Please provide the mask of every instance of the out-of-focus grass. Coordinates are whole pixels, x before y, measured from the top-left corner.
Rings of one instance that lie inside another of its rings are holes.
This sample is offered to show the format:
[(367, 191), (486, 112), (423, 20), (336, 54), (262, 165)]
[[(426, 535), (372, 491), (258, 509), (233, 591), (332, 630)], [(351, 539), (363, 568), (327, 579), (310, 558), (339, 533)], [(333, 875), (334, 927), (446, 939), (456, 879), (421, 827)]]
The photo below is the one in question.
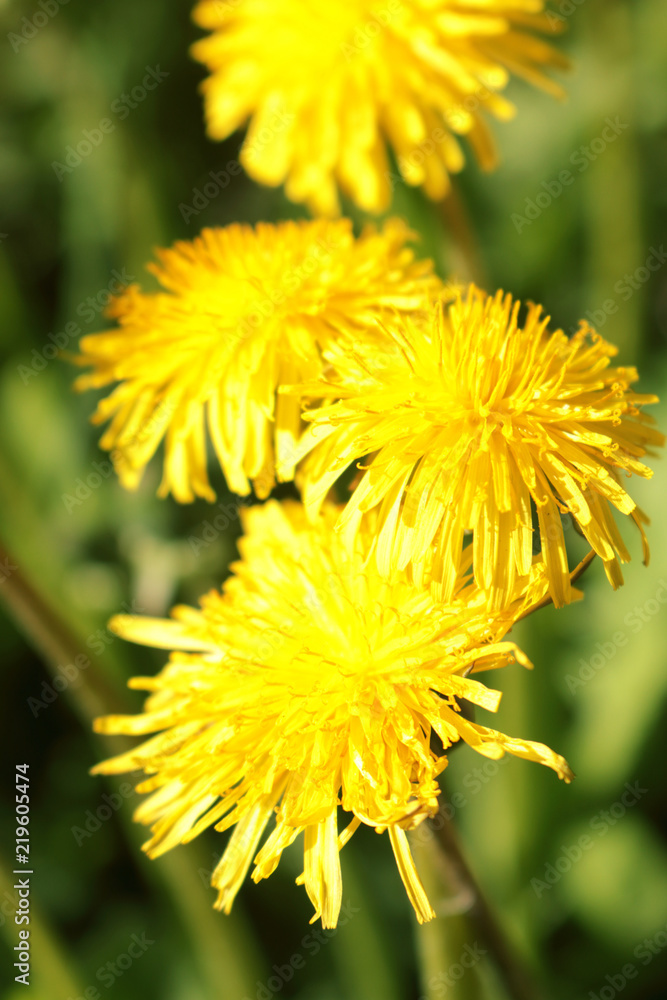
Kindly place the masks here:
[[(104, 631), (109, 616), (131, 602), (148, 614), (163, 614), (175, 600), (191, 601), (223, 579), (235, 550), (237, 523), (196, 553), (188, 539), (200, 538), (211, 511), (203, 502), (184, 508), (154, 499), (158, 470), (152, 466), (136, 495), (126, 494), (111, 476), (69, 511), (64, 501), (104, 458), (87, 421), (95, 400), (71, 394), (72, 369), (56, 359), (26, 378), (25, 371), (54, 333), (75, 322), (83, 334), (103, 325), (98, 304), (87, 308), (122, 268), (139, 280), (155, 245), (193, 236), (204, 225), (300, 216), (279, 192), (258, 188), (242, 176), (187, 225), (179, 210), (214, 171), (236, 155), (240, 138), (216, 146), (204, 139), (197, 85), (201, 75), (186, 53), (195, 36), (187, 3), (68, 4), (16, 54), (7, 39), (37, 7), (7, 0), (0, 7), (4, 108), (0, 146), (0, 281), (3, 367), (0, 373), (0, 532), (22, 569), (70, 626), (104, 678), (120, 691), (129, 674), (159, 668), (162, 656), (123, 645)], [(545, 611), (516, 630), (537, 670), (510, 669), (493, 681), (506, 692), (498, 727), (553, 746), (566, 755), (579, 777), (568, 788), (543, 769), (512, 759), (494, 768), (464, 747), (453, 753), (445, 787), (466, 799), (455, 815), (469, 858), (515, 945), (555, 998), (586, 997), (629, 961), (639, 972), (622, 990), (626, 998), (657, 998), (665, 985), (667, 950), (645, 966), (634, 950), (667, 924), (667, 855), (660, 831), (665, 819), (665, 603), (648, 615), (667, 575), (667, 529), (664, 522), (665, 470), (658, 462), (655, 480), (634, 488), (651, 517), (652, 565), (627, 567), (625, 589), (613, 595), (595, 564), (585, 575), (586, 602), (562, 612)], [(221, 851), (219, 835), (150, 865), (138, 856), (141, 832), (130, 824), (134, 795), (78, 845), (75, 836), (115, 788), (86, 774), (101, 752), (66, 691), (34, 717), (26, 699), (40, 696), (50, 676), (10, 619), (0, 616), (5, 679), (3, 760), (32, 763), (34, 898), (44, 930), (31, 996), (66, 1000), (69, 991), (96, 984), (102, 996), (266, 1000), (266, 991), (301, 1000), (411, 1000), (421, 994), (417, 962), (443, 932), (443, 965), (456, 960), (458, 931), (443, 918), (418, 940), (386, 839), (362, 830), (344, 852), (345, 899), (359, 912), (326, 943), (315, 947), (304, 891), (293, 884), (301, 865), (295, 849), (268, 883), (245, 886), (230, 918), (214, 913), (207, 875)], [(617, 306), (600, 331), (620, 344), (622, 363), (640, 363), (643, 390), (667, 394), (667, 267), (626, 297), (626, 281), (666, 233), (667, 38), (663, 0), (584, 0), (567, 19), (569, 31), (561, 41), (576, 62), (562, 106), (516, 82), (510, 89), (521, 110), (514, 123), (496, 128), (504, 165), (488, 177), (471, 164), (457, 185), (488, 284), (540, 301), (566, 330), (611, 299)], [(68, 176), (59, 183), (51, 164), (110, 112), (112, 102), (157, 64), (170, 75)], [(399, 185), (394, 210), (408, 217), (443, 273), (465, 267), (438, 207)], [(575, 179), (536, 220), (518, 229), (513, 219), (565, 168)], [(125, 951), (133, 932), (155, 941), (108, 990), (96, 972)], [(617, 116), (629, 127), (583, 172), (571, 159)], [(535, 884), (585, 834), (594, 845), (548, 889)], [(620, 631), (627, 640), (579, 687), (570, 680)], [(599, 817), (620, 801), (626, 782), (647, 790), (613, 825)], [(276, 991), (263, 984), (297, 952), (306, 965)], [(2, 787), (1, 844), (12, 845), (9, 770)], [(479, 968), (484, 997), (502, 997), (484, 962)], [(3, 894), (0, 921), (9, 932), (9, 902)], [(0, 947), (10, 967), (9, 937)], [(219, 501), (230, 500), (218, 477)], [(5, 998), (23, 995), (8, 984)]]

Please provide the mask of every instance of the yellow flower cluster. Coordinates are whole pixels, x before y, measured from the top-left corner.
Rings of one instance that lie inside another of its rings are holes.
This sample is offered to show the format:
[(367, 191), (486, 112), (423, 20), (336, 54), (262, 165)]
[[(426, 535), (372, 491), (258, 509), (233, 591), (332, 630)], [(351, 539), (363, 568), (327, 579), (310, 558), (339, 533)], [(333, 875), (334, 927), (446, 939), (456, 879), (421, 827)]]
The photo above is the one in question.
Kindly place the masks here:
[[(355, 235), (348, 219), (206, 228), (193, 242), (179, 241), (149, 266), (161, 289), (127, 288), (108, 308), (117, 327), (82, 338), (78, 389), (114, 387), (94, 414), (123, 485), (134, 490), (163, 442), (161, 497), (215, 499), (209, 470), (234, 493), (266, 500), (276, 483), (295, 481), (304, 502), (270, 500), (244, 511), (240, 559), (223, 587), (202, 597), (199, 608), (176, 607), (170, 620), (120, 616), (110, 626), (126, 639), (171, 651), (168, 665), (155, 677), (135, 677), (130, 686), (150, 692), (142, 714), (98, 719), (97, 732), (147, 736), (145, 743), (95, 768), (98, 773), (145, 772), (139, 791), (150, 794), (135, 815), (153, 831), (145, 850), (154, 857), (210, 828), (233, 831), (211, 880), (226, 913), (252, 865), (255, 881), (273, 873), (284, 850), (303, 832), (305, 889), (324, 927), (335, 927), (342, 899), (340, 851), (361, 824), (389, 834), (401, 878), (420, 922), (434, 916), (411, 856), (406, 832), (436, 813), (448, 748), (460, 740), (491, 759), (508, 753), (547, 765), (567, 782), (572, 776), (566, 761), (544, 745), (508, 736), (468, 718), (463, 703), (495, 713), (501, 696), (478, 680), (479, 673), (513, 663), (532, 666), (507, 636), (516, 621), (551, 599), (558, 607), (576, 599), (564, 528), (572, 524), (601, 559), (613, 587), (622, 583), (620, 563), (629, 559), (614, 513), (627, 514), (640, 529), (646, 561), (645, 517), (626, 489), (629, 475), (651, 476), (642, 459), (664, 441), (642, 408), (656, 397), (635, 393), (636, 370), (611, 364), (617, 351), (584, 322), (570, 338), (532, 303), (524, 309), (511, 296), (441, 282), (429, 261), (416, 260), (406, 224), (394, 219)], [(403, 179), (439, 199), (463, 161), (457, 137), (465, 135), (485, 167), (495, 160), (482, 110), (507, 119), (514, 109), (500, 94), (511, 71), (554, 91), (543, 69), (566, 64), (536, 33), (547, 27), (543, 0), (200, 0), (195, 19), (212, 32), (194, 51), (212, 72), (204, 85), (210, 134), (219, 139), (251, 121), (241, 158), (249, 174), (328, 217), (339, 213), (339, 189), (368, 211), (386, 208), (392, 184), (387, 146), (393, 147)], [(335, 483), (357, 463), (346, 504), (335, 496)]]
[[(620, 479), (626, 474), (651, 475), (640, 459), (663, 439), (640, 408), (655, 398), (634, 393), (635, 369), (611, 367), (615, 350), (584, 323), (572, 338), (551, 329), (539, 306), (529, 305), (523, 317), (509, 295), (443, 285), (406, 245), (408, 231), (396, 220), (354, 239), (348, 223), (305, 223), (205, 231), (197, 241), (162, 252), (156, 272), (165, 291), (148, 294), (131, 287), (111, 308), (122, 323), (115, 331), (85, 337), (80, 362), (93, 368), (79, 386), (120, 385), (99, 405), (97, 419), (114, 416), (102, 444), (115, 449), (122, 481), (132, 488), (162, 437), (166, 438), (163, 486), (181, 500), (214, 496), (207, 474), (205, 426), (231, 491), (266, 496), (275, 480), (297, 479), (305, 504), (271, 502), (245, 512), (240, 561), (222, 591), (205, 596), (200, 609), (176, 608), (173, 622), (121, 617), (111, 625), (123, 637), (174, 651), (161, 675), (132, 683), (151, 692), (142, 716), (99, 720), (99, 732), (153, 735), (143, 746), (97, 768), (105, 774), (140, 768), (149, 776), (139, 790), (153, 793), (136, 815), (154, 830), (146, 849), (154, 856), (212, 826), (235, 830), (212, 880), (226, 911), (253, 861), (255, 880), (272, 873), (285, 847), (304, 831), (304, 883), (319, 918), (334, 927), (341, 898), (339, 851), (360, 823), (389, 832), (401, 876), (420, 921), (433, 916), (410, 855), (405, 832), (436, 811), (447, 746), (460, 739), (490, 758), (510, 753), (547, 764), (569, 781), (568, 765), (545, 746), (512, 738), (464, 718), (461, 701), (495, 712), (500, 696), (475, 679), (478, 672), (527, 659), (503, 637), (517, 620), (549, 596), (559, 606), (580, 596), (571, 583), (562, 518), (569, 515), (604, 563), (612, 586), (622, 582), (618, 562), (629, 558), (611, 509), (645, 520)], [(349, 502), (339, 507), (328, 495), (341, 473), (363, 459)], [(337, 807), (350, 814), (349, 826), (338, 833)], [(261, 849), (260, 840), (274, 813), (276, 823)]]

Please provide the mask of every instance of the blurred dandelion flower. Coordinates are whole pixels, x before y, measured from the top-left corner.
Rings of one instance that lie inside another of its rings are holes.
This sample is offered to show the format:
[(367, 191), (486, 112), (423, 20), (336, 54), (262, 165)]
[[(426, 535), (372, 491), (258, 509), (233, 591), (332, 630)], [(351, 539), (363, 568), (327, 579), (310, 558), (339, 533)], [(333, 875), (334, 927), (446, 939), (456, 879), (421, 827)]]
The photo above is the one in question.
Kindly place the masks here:
[(611, 508), (631, 517), (641, 530), (645, 562), (649, 553), (641, 522), (647, 520), (621, 483), (621, 474), (653, 475), (640, 459), (665, 440), (639, 407), (657, 401), (656, 396), (636, 394), (630, 387), (638, 378), (635, 368), (609, 367), (616, 350), (584, 322), (571, 339), (560, 330), (551, 331), (539, 305), (529, 304), (523, 324), (519, 320), (520, 303), (500, 291), (492, 297), (472, 286), (444, 308), (435, 307), (431, 326), (400, 319), (387, 328), (387, 348), (373, 367), (358, 353), (339, 358), (336, 374), (296, 390), (320, 402), (304, 416), (312, 425), (301, 442), (301, 455), (311, 452), (301, 472), (305, 507), (315, 511), (337, 477), (354, 460), (372, 455), (338, 525), (356, 524), (359, 513), (378, 508), (379, 524), (375, 550), (377, 565), (383, 576), (412, 564), (416, 585), (431, 580), (436, 598), (448, 601), (454, 593), (465, 530), (473, 530), (472, 556), (475, 579), (494, 605), (502, 606), (531, 568), (534, 544), (531, 499), (536, 507), (540, 542), (555, 605), (569, 603), (572, 595), (561, 513), (569, 513), (603, 563), (614, 588), (623, 582), (619, 562), (630, 558), (616, 525)]
[(344, 334), (356, 339), (387, 310), (412, 310), (424, 305), (440, 286), (429, 261), (417, 262), (406, 242), (412, 235), (401, 221), (391, 219), (379, 232), (370, 226), (355, 240), (349, 220), (321, 221), (206, 229), (194, 242), (177, 242), (172, 249), (158, 251), (158, 263), (148, 266), (165, 291), (147, 293), (133, 285), (112, 302), (107, 312), (121, 323), (117, 329), (83, 337), (77, 364), (93, 368), (76, 381), (79, 390), (121, 383), (99, 404), (93, 422), (112, 421), (101, 440), (102, 447), (109, 449), (124, 487), (135, 488), (162, 439), (166, 438), (161, 497), (171, 493), (182, 503), (195, 498), (216, 499), (207, 477), (206, 426), (231, 491), (246, 496), (252, 479), (258, 496), (267, 496), (274, 483), (274, 453), (279, 457), (285, 478), (292, 478), (296, 439), (301, 431), (299, 402), (284, 395), (276, 399), (277, 385), (316, 378), (322, 370), (322, 348)]
[[(501, 696), (470, 675), (516, 661), (530, 667), (522, 651), (502, 638), (519, 615), (546, 593), (545, 569), (537, 563), (526, 592), (516, 595), (506, 609), (491, 616), (478, 590), (462, 578), (454, 600), (446, 607), (435, 605), (428, 591), (417, 591), (403, 574), (390, 583), (380, 578), (368, 557), (373, 528), (367, 521), (350, 548), (333, 528), (340, 509), (327, 506), (314, 525), (308, 522), (301, 504), (271, 502), (242, 512), (246, 533), (240, 544), (242, 558), (221, 592), (212, 591), (201, 600), (201, 609), (175, 607), (172, 621), (124, 616), (113, 619), (111, 629), (128, 640), (172, 650), (169, 664), (155, 678), (134, 677), (130, 687), (151, 691), (142, 715), (99, 718), (97, 732), (153, 736), (135, 749), (96, 766), (95, 772), (109, 775), (141, 768), (148, 776), (138, 791), (152, 793), (134, 817), (153, 828), (145, 851), (154, 858), (214, 825), (217, 830), (235, 828), (211, 880), (218, 893), (216, 906), (228, 913), (253, 861), (255, 882), (273, 873), (285, 848), (304, 832), (304, 872), (300, 878), (324, 927), (335, 927), (343, 893), (339, 852), (361, 823), (389, 833), (402, 879), (420, 922), (434, 916), (410, 855), (406, 832), (437, 810), (439, 790), (436, 778), (447, 765), (447, 756), (431, 747), (434, 733), (445, 748), (461, 738), (485, 757), (496, 759), (508, 753), (549, 766), (568, 782), (572, 775), (565, 761), (544, 745), (516, 739), (465, 719), (457, 698), (495, 712)], [(338, 807), (348, 814), (349, 825), (338, 833)], [(275, 825), (260, 849), (260, 842), (274, 813)]]
[(391, 200), (392, 181), (386, 146), (394, 150), (402, 177), (408, 184), (421, 186), (432, 199), (440, 199), (449, 191), (449, 173), (460, 171), (465, 161), (457, 136), (465, 136), (485, 170), (496, 166), (495, 149), (482, 111), (504, 121), (513, 117), (516, 108), (500, 93), (513, 73), (560, 97), (563, 91), (543, 71), (548, 67), (567, 68), (568, 61), (534, 33), (554, 29), (546, 14), (544, 0), (346, 0), (337, 4), (320, 0), (201, 0), (193, 11), (196, 22), (213, 33), (194, 45), (193, 53), (212, 73), (203, 83), (209, 136), (221, 140), (251, 121), (240, 159), (251, 178), (271, 186), (285, 183), (289, 199), (307, 203), (315, 214), (326, 215), (339, 212), (338, 187), (365, 211), (385, 211)]

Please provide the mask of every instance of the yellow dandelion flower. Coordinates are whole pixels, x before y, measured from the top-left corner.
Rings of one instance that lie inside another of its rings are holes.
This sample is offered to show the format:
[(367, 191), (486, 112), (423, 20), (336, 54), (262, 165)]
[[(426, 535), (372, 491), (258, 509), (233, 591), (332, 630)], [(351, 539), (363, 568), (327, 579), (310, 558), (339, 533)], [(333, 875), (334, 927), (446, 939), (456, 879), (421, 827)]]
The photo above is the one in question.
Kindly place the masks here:
[(448, 174), (462, 170), (465, 159), (457, 136), (465, 136), (485, 170), (496, 165), (496, 154), (483, 111), (503, 121), (512, 118), (516, 108), (501, 94), (513, 73), (561, 97), (563, 91), (543, 71), (548, 67), (567, 68), (568, 61), (535, 33), (553, 31), (558, 22), (546, 14), (544, 0), (347, 0), (333, 3), (322, 0), (201, 0), (193, 13), (198, 25), (213, 32), (193, 46), (193, 53), (212, 73), (203, 83), (209, 136), (222, 140), (250, 121), (240, 162), (255, 181), (275, 187), (284, 183), (289, 199), (307, 203), (316, 215), (339, 212), (339, 187), (365, 211), (382, 212), (390, 204), (392, 184), (387, 147), (393, 148), (401, 175), (408, 184), (422, 186), (430, 198), (441, 199), (449, 189)]
[[(333, 528), (340, 508), (328, 507), (314, 525), (309, 523), (301, 504), (271, 502), (242, 512), (246, 533), (240, 544), (241, 557), (222, 592), (212, 591), (202, 599), (200, 609), (177, 607), (171, 621), (125, 616), (112, 620), (111, 629), (128, 640), (172, 650), (169, 663), (156, 677), (134, 677), (130, 687), (150, 691), (143, 714), (99, 719), (95, 728), (99, 733), (151, 735), (145, 744), (95, 767), (95, 773), (113, 774), (140, 769), (148, 776), (137, 790), (152, 793), (134, 815), (153, 830), (145, 849), (152, 858), (214, 826), (217, 831), (235, 828), (212, 878), (219, 908), (227, 913), (253, 861), (255, 882), (273, 873), (285, 848), (304, 833), (304, 870), (300, 879), (325, 927), (336, 926), (342, 889), (339, 852), (361, 823), (389, 834), (402, 879), (420, 921), (434, 916), (410, 856), (406, 832), (438, 809), (438, 776), (447, 765), (447, 756), (432, 749), (432, 734), (447, 748), (461, 738), (485, 757), (496, 759), (508, 753), (547, 765), (568, 782), (572, 776), (564, 759), (543, 745), (514, 738), (464, 718), (457, 698), (494, 712), (501, 698), (472, 675), (516, 661), (530, 667), (522, 651), (502, 637), (517, 619), (547, 592), (543, 567), (537, 564), (527, 590), (497, 615), (489, 615), (481, 594), (463, 579), (451, 605), (436, 606), (427, 590), (417, 591), (405, 575), (385, 582), (368, 559), (373, 527), (361, 530), (350, 548)], [(339, 806), (349, 824), (339, 833)], [(260, 842), (272, 817), (276, 822), (261, 847)]]
[(645, 519), (621, 482), (622, 474), (653, 475), (639, 459), (665, 441), (639, 407), (657, 401), (655, 396), (636, 394), (630, 387), (638, 378), (635, 368), (609, 366), (617, 351), (584, 322), (571, 339), (561, 330), (551, 331), (539, 305), (529, 304), (522, 324), (519, 319), (520, 304), (500, 291), (492, 297), (472, 286), (447, 307), (435, 307), (430, 327), (400, 319), (387, 329), (386, 350), (371, 368), (367, 357), (348, 352), (345, 372), (339, 359), (338, 374), (297, 390), (322, 402), (304, 417), (312, 423), (301, 444), (301, 454), (312, 452), (303, 467), (304, 502), (315, 510), (335, 480), (351, 461), (372, 455), (340, 521), (354, 526), (359, 513), (378, 508), (377, 564), (383, 576), (412, 564), (417, 585), (431, 579), (436, 597), (449, 600), (454, 591), (465, 531), (473, 530), (472, 555), (475, 580), (494, 604), (502, 605), (531, 567), (534, 544), (532, 502), (537, 512), (537, 531), (554, 601), (559, 607), (572, 599), (562, 515), (568, 513), (602, 561), (613, 587), (623, 582), (619, 562), (630, 558), (616, 525), (612, 508), (632, 517), (642, 532), (645, 562), (649, 552), (640, 522)]
[(77, 364), (93, 368), (75, 383), (80, 390), (120, 383), (98, 406), (93, 422), (112, 420), (100, 443), (110, 451), (123, 485), (135, 489), (149, 460), (165, 437), (164, 473), (159, 493), (187, 503), (197, 496), (216, 499), (207, 477), (206, 426), (231, 491), (248, 495), (251, 479), (259, 496), (267, 496), (273, 486), (274, 454), (279, 456), (286, 479), (291, 478), (300, 422), (299, 401), (276, 396), (277, 385), (316, 377), (322, 371), (322, 349), (342, 334), (357, 338), (387, 310), (408, 310), (423, 306), (439, 286), (430, 262), (417, 262), (406, 242), (412, 235), (401, 221), (391, 219), (379, 232), (370, 226), (355, 240), (349, 220), (322, 221), (206, 229), (197, 239), (158, 252), (158, 262), (148, 266), (165, 290), (145, 293), (133, 285), (112, 302), (107, 313), (119, 321), (118, 329), (83, 337)]

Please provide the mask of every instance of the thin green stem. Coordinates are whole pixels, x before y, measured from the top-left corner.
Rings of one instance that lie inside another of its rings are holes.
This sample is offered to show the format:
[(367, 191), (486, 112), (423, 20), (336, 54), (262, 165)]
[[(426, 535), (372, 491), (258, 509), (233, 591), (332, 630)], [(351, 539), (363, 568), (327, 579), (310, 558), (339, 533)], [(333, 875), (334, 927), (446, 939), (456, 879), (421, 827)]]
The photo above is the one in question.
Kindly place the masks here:
[[(454, 882), (448, 860), (444, 857), (434, 836), (421, 836), (423, 828), (419, 828), (411, 838), (411, 847), (421, 880), (428, 896), (436, 910), (436, 918), (417, 928), (417, 943), (422, 993), (430, 1000), (436, 1000), (445, 989), (450, 1000), (483, 1000), (482, 984), (479, 975), (480, 969), (475, 960), (472, 965), (470, 955), (477, 956), (477, 946), (467, 913), (471, 900)], [(458, 972), (459, 968), (466, 971), (461, 977)], [(465, 958), (465, 967), (460, 961)]]
[(80, 718), (85, 725), (101, 713), (130, 711), (129, 700), (123, 698), (121, 693), (109, 683), (87, 650), (24, 574), (15, 559), (4, 547), (0, 540), (0, 565), (5, 567), (5, 575), (0, 588), (0, 595), (13, 619), (30, 644), (42, 658), (45, 665), (52, 675), (58, 674), (61, 666), (68, 664), (79, 666), (80, 683), (68, 685), (67, 691)]
[[(578, 581), (583, 574), (591, 564), (596, 554), (592, 549), (580, 562), (575, 568), (570, 575), (570, 579), (572, 584)], [(519, 621), (533, 614), (537, 611), (552, 604), (553, 600), (552, 595), (548, 595), (537, 603), (531, 606), (515, 619)]]
[[(43, 996), (49, 995), (55, 997), (71, 997), (83, 995), (82, 981), (78, 971), (74, 969), (56, 933), (46, 920), (35, 903), (31, 900), (30, 913), (30, 962), (31, 970), (34, 974), (34, 986), (44, 991)], [(18, 907), (18, 896), (13, 887), (19, 877), (11, 874), (11, 869), (6, 867), (4, 861), (0, 861), (0, 892), (5, 900), (14, 896)], [(11, 962), (18, 961), (14, 948), (18, 941), (18, 930), (12, 918), (3, 921), (7, 941), (14, 957)], [(11, 976), (18, 974), (15, 969)]]
[[(624, 128), (617, 141), (611, 143), (584, 176), (585, 194), (582, 203), (586, 224), (588, 292), (590, 307), (604, 316), (603, 336), (618, 346), (622, 358), (635, 360), (642, 345), (642, 325), (647, 289), (633, 285), (632, 295), (619, 297), (615, 286), (645, 263), (650, 244), (642, 226), (642, 171), (636, 84), (639, 69), (636, 65), (635, 4), (620, 0), (592, 0), (581, 9), (582, 24), (589, 57), (584, 72), (588, 74), (586, 142), (601, 134), (612, 116)], [(613, 302), (613, 311), (606, 312), (606, 302)]]
[[(250, 993), (259, 968), (250, 934), (245, 930), (241, 916), (237, 913), (234, 920), (221, 917), (212, 908), (213, 895), (196, 874), (205, 861), (198, 845), (188, 845), (155, 862), (149, 862), (140, 854), (140, 863), (149, 867), (149, 876), (154, 883), (161, 882), (172, 901), (197, 960), (201, 978), (212, 996), (225, 1000), (235, 1000)], [(79, 672), (78, 682), (68, 685), (66, 693), (86, 730), (90, 733), (94, 718), (100, 715), (131, 710), (128, 701), (110, 687), (98, 663), (93, 663), (85, 649), (39, 593), (0, 544), (0, 565), (7, 567), (0, 592), (10, 613), (29, 642), (42, 657), (48, 669), (56, 676), (62, 663), (81, 663), (81, 656), (89, 666)], [(96, 736), (104, 754), (116, 754), (128, 749), (135, 741), (120, 737)], [(137, 829), (127, 810), (122, 810), (122, 817), (128, 841), (133, 848), (137, 848)]]
[(485, 270), (473, 228), (471, 224), (465, 202), (460, 192), (457, 182), (453, 179), (450, 191), (446, 198), (440, 203), (441, 215), (447, 233), (452, 242), (449, 270), (451, 274), (465, 281), (470, 281), (485, 288), (486, 280)]
[(492, 958), (508, 995), (514, 1000), (541, 1000), (541, 995), (537, 990), (530, 976), (511, 947), (463, 855), (452, 823), (441, 814), (437, 824), (432, 823), (431, 827), (440, 846), (452, 875), (452, 881), (463, 897), (469, 900), (467, 918)]

